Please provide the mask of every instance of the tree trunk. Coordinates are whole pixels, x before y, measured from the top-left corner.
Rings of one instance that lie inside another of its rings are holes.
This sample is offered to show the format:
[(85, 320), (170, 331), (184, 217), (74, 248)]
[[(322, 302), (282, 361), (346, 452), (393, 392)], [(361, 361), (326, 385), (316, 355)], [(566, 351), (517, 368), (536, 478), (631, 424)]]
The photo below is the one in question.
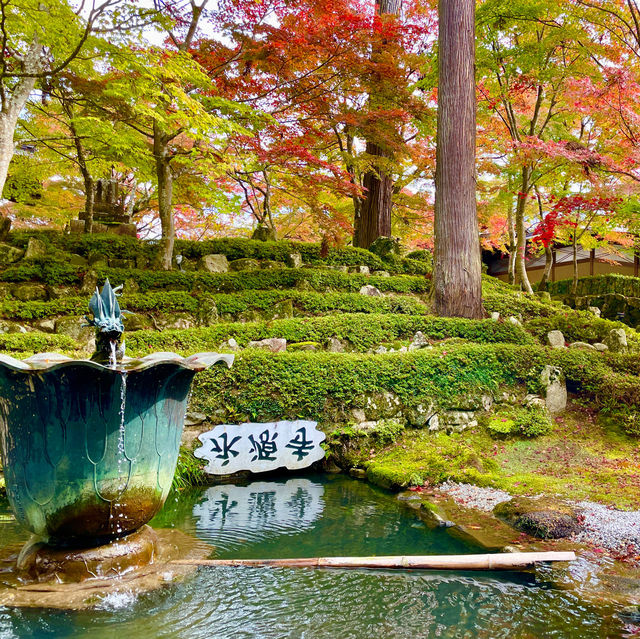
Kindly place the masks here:
[[(391, 217), (393, 186), (393, 181), (384, 170), (379, 169), (375, 171), (366, 171), (363, 180), (363, 186), (366, 191), (364, 200), (360, 209), (360, 215), (358, 229), (358, 244), (353, 244), (367, 249), (379, 237), (389, 237), (391, 233)], [(367, 154), (380, 158), (389, 157), (381, 147), (371, 142), (367, 142), (366, 150)]]
[(433, 280), (434, 309), (438, 315), (483, 318), (481, 282), (481, 258), (476, 203), (475, 150), (476, 132), (475, 69), (475, 0), (439, 0), (439, 42), (438, 46), (439, 72), (437, 127), (435, 214), (435, 254)]
[(158, 207), (162, 236), (160, 244), (160, 250), (157, 260), (158, 267), (164, 270), (171, 270), (175, 237), (175, 231), (172, 207), (172, 196), (173, 178), (170, 165), (170, 156), (164, 136), (157, 123), (154, 122), (154, 138), (153, 142), (158, 190)]
[[(372, 140), (367, 140), (366, 153), (373, 158), (373, 165), (365, 174), (363, 178), (363, 186), (365, 192), (361, 207), (355, 211), (353, 245), (367, 249), (378, 237), (389, 237), (391, 233), (391, 220), (393, 185), (393, 181), (386, 170), (385, 166), (392, 157), (389, 151)], [(379, 16), (390, 15), (400, 16), (401, 0), (376, 0), (376, 10)], [(372, 54), (373, 60), (383, 52), (375, 49)], [(373, 105), (376, 101), (376, 96), (371, 94), (370, 100)]]
[(577, 235), (574, 231), (573, 242), (572, 241), (573, 256), (573, 271), (572, 290), (571, 288), (572, 295), (576, 295), (577, 291), (578, 281), (578, 268), (577, 245)]
[(523, 166), (522, 171), (522, 180), (516, 206), (516, 220), (515, 220), (517, 240), (516, 249), (516, 284), (520, 284), (527, 294), (533, 294), (533, 290), (529, 281), (526, 269), (525, 259), (526, 251), (526, 238), (525, 219), (526, 197), (530, 190), (531, 186), (529, 181), (531, 172), (529, 166)]
[(508, 278), (509, 284), (513, 285), (515, 282), (515, 270), (516, 248), (516, 236), (513, 215), (513, 202), (511, 201), (508, 208), (507, 218), (509, 242), (508, 249), (509, 253), (508, 270)]
[(545, 246), (545, 264), (542, 278), (539, 284), (538, 289), (540, 291), (547, 291), (547, 285), (550, 279), (553, 265), (553, 249), (549, 246)]

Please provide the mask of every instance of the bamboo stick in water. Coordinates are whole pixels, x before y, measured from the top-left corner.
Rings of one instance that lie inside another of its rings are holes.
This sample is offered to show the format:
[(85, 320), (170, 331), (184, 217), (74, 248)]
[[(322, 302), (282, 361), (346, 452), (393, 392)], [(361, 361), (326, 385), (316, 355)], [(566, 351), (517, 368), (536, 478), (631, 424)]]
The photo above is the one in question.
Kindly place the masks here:
[(234, 559), (216, 560), (196, 559), (174, 560), (174, 564), (216, 567), (283, 567), (316, 568), (415, 569), (450, 570), (505, 570), (527, 567), (539, 562), (573, 561), (577, 558), (574, 552), (518, 552), (510, 553), (467, 555), (447, 555), (352, 557), (286, 558), (288, 559)]

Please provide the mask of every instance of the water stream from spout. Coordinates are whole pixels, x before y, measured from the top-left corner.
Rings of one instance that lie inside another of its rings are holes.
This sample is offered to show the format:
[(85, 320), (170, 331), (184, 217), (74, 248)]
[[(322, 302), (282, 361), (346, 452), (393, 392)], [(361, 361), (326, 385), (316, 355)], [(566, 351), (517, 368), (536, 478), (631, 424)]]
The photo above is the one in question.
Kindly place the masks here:
[[(113, 517), (114, 511), (114, 507), (118, 507), (118, 499), (126, 489), (128, 483), (129, 469), (125, 467), (126, 475), (126, 480), (123, 476), (123, 466), (127, 461), (125, 453), (125, 416), (127, 385), (127, 375), (126, 371), (121, 371), (121, 382), (120, 397), (121, 401), (119, 414), (120, 419), (117, 448), (117, 474), (118, 480), (117, 495), (111, 505), (111, 517)], [(115, 522), (110, 522), (110, 527), (115, 527), (115, 532), (122, 533), (122, 522), (119, 520), (123, 517), (123, 513), (118, 513)], [(111, 342), (112, 347), (115, 342)], [(119, 509), (115, 508), (116, 512)]]
[(110, 348), (109, 359), (109, 366), (114, 369), (116, 368), (117, 364), (117, 344), (115, 340), (110, 340), (109, 344)]

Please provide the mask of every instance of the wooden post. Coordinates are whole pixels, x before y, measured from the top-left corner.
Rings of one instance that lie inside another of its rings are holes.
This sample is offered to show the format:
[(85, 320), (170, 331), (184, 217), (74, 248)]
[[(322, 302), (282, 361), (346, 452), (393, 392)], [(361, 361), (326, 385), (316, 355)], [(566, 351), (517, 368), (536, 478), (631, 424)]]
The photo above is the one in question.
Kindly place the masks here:
[(555, 266), (556, 268), (556, 263), (557, 253), (555, 247), (552, 252), (553, 252), (552, 273), (552, 282), (556, 282), (556, 271)]
[(591, 249), (590, 252), (590, 275), (592, 276), (594, 275), (595, 255), (595, 249)]
[(270, 559), (239, 559), (217, 560), (195, 559), (175, 560), (170, 563), (181, 565), (191, 565), (211, 567), (276, 567), (299, 568), (386, 569), (472, 570), (509, 570), (528, 567), (540, 562), (572, 561), (576, 559), (575, 552), (517, 552), (515, 553), (505, 553), (470, 555), (383, 556), (377, 557), (345, 557)]

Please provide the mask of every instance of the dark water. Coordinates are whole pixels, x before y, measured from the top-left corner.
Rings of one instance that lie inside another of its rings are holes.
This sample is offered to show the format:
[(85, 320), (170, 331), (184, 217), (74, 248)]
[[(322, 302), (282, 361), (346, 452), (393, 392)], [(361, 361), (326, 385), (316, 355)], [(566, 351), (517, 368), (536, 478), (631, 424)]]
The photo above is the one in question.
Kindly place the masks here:
[[(463, 637), (501, 638), (528, 637), (565, 637), (576, 638), (632, 636), (613, 610), (594, 606), (530, 573), (491, 573), (350, 571), (216, 568), (203, 570), (185, 583), (150, 595), (106, 598), (100, 609), (89, 612), (60, 612), (0, 609), (0, 638), (41, 638), (144, 639), (157, 637), (195, 639), (276, 638), (337, 639)], [(315, 476), (278, 481), (258, 482), (245, 486), (224, 486), (186, 493), (171, 499), (152, 524), (157, 527), (173, 525), (215, 546), (216, 557), (292, 557), (342, 555), (471, 553), (476, 550), (449, 536), (444, 530), (430, 531), (390, 495), (343, 476), (328, 478)], [(26, 537), (15, 523), (0, 523), (0, 545)]]

